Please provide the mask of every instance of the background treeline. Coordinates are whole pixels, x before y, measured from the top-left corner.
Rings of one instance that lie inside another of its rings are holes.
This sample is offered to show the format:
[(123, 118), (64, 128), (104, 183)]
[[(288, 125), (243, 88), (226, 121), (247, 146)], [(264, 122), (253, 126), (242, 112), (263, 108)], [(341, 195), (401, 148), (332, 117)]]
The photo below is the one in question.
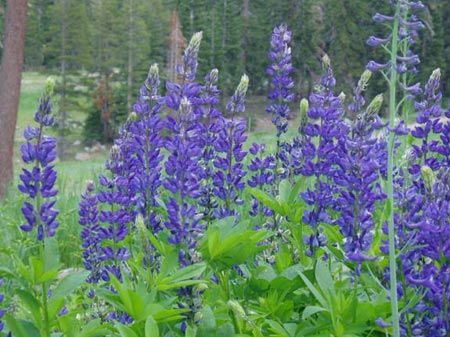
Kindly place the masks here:
[[(255, 95), (265, 95), (267, 90), (266, 68), (270, 34), (273, 26), (285, 21), (293, 31), (293, 58), (298, 96), (306, 96), (320, 73), (320, 59), (325, 52), (331, 57), (340, 89), (348, 92), (369, 59), (377, 58), (376, 52), (365, 44), (369, 32), (378, 31), (371, 18), (374, 13), (388, 6), (387, 0), (277, 0), (29, 0), (25, 58), (25, 69), (58, 73), (60, 97), (60, 128), (63, 136), (66, 110), (91, 110), (87, 133), (94, 135), (101, 131), (102, 137), (108, 138), (111, 120), (126, 113), (125, 104), (130, 106), (150, 64), (156, 61), (164, 71), (162, 75), (165, 79), (173, 77), (174, 67), (186, 42), (194, 32), (202, 30), (204, 34), (200, 55), (200, 76), (215, 66), (220, 70), (221, 89), (229, 94), (243, 71), (250, 76), (250, 92)], [(450, 1), (438, 0), (426, 0), (427, 10), (422, 13), (422, 19), (428, 28), (421, 33), (417, 48), (422, 60), (422, 82), (438, 65), (443, 71), (443, 83), (448, 85), (450, 72)], [(4, 5), (4, 0), (0, 0), (0, 21)], [(448, 97), (450, 91), (448, 86), (444, 90)], [(378, 89), (376, 84), (371, 89), (374, 93)], [(84, 93), (86, 100), (79, 99)]]

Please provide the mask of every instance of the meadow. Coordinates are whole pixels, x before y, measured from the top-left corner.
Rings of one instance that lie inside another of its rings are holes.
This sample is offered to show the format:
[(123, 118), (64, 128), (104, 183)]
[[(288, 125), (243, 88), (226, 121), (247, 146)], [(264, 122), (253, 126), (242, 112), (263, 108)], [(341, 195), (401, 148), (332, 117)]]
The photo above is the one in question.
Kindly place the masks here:
[[(393, 1), (390, 15), (375, 13), (373, 18), (385, 31), (385, 35), (367, 37), (368, 47), (381, 49), (385, 58), (368, 61), (351, 93), (337, 93), (333, 61), (325, 53), (321, 58), (322, 74), (309, 97), (296, 98), (292, 60), (292, 31), (284, 24), (275, 27), (270, 38), (269, 65), (265, 71), (270, 84), (267, 101), (247, 97), (250, 78), (242, 74), (231, 97), (223, 97), (218, 84), (220, 69), (212, 69), (202, 80), (198, 74), (202, 32), (194, 33), (182, 56), (176, 81), (161, 81), (159, 65), (152, 64), (137, 99), (113, 144), (86, 161), (58, 161), (54, 94), (55, 80), (36, 73), (25, 73), (17, 130), (16, 178), (0, 209), (2, 245), (0, 251), (0, 336), (27, 337), (211, 337), (268, 337), (446, 337), (450, 334), (450, 110), (442, 108), (441, 70), (436, 67), (425, 84), (414, 82), (421, 61), (412, 49), (418, 31), (425, 27), (416, 14), (425, 8), (420, 1)], [(386, 81), (384, 92), (369, 98), (367, 93), (376, 72)], [(82, 137), (74, 129), (69, 142)], [(83, 145), (77, 143), (73, 151), (83, 151)]]

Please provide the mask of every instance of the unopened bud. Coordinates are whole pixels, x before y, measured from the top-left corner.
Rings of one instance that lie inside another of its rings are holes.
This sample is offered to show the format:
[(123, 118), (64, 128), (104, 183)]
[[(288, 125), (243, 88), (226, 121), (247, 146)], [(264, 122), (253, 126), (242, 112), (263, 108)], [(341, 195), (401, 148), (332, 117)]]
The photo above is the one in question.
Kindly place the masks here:
[(56, 83), (55, 79), (53, 77), (49, 77), (46, 79), (44, 93), (45, 96), (49, 96), (53, 95), (54, 91), (54, 90)]
[(305, 118), (309, 109), (309, 103), (307, 99), (305, 98), (303, 98), (300, 102), (300, 118), (303, 119)]
[(201, 31), (196, 33), (192, 36), (192, 37), (187, 48), (188, 50), (197, 51), (198, 51), (202, 40), (203, 34), (203, 32)]
[(139, 119), (139, 117), (136, 112), (135, 113), (134, 111), (130, 113), (128, 117), (128, 120), (131, 121), (138, 121)]
[(247, 75), (245, 73), (241, 78), (240, 82), (236, 90), (238, 92), (242, 95), (246, 95), (248, 88), (249, 83), (249, 79)]
[(365, 91), (367, 87), (369, 81), (372, 75), (372, 73), (371, 71), (366, 69), (361, 76), (361, 77), (358, 83), (358, 87), (363, 91)]
[(435, 178), (434, 173), (430, 167), (425, 165), (421, 167), (421, 173), (424, 184), (426, 188), (430, 193), (433, 187)]
[(430, 79), (436, 81), (440, 81), (441, 76), (441, 72), (440, 68), (436, 68), (438, 69), (435, 69), (432, 73), (430, 77)]
[(229, 300), (227, 304), (228, 304), (229, 309), (230, 309), (236, 314), (242, 318), (244, 318), (246, 315), (245, 311), (239, 303), (238, 301), (234, 300)]
[(153, 63), (155, 64), (152, 64), (149, 70), (149, 77), (159, 77), (159, 68), (157, 63)]
[(196, 291), (201, 292), (207, 289), (208, 289), (208, 285), (205, 283), (201, 283), (199, 284), (195, 287)]
[(203, 316), (202, 312), (196, 312), (194, 316), (194, 321), (196, 322), (200, 322), (202, 320)]
[(327, 54), (324, 54), (323, 58), (322, 56), (322, 65), (323, 65), (325, 69), (330, 68), (331, 64), (331, 61), (328, 55)]
[(145, 224), (144, 219), (140, 213), (136, 218), (135, 223), (136, 227), (140, 232), (144, 232), (146, 231), (146, 227)]
[(383, 94), (379, 94), (373, 99), (369, 105), (366, 110), (366, 113), (370, 116), (378, 114), (382, 106), (384, 98), (383, 99)]
[(338, 97), (338, 99), (342, 102), (340, 103), (344, 103), (346, 98), (346, 96), (344, 92), (341, 92)]
[(217, 83), (218, 81), (219, 72), (218, 69), (212, 69), (210, 73), (210, 82), (213, 84)]

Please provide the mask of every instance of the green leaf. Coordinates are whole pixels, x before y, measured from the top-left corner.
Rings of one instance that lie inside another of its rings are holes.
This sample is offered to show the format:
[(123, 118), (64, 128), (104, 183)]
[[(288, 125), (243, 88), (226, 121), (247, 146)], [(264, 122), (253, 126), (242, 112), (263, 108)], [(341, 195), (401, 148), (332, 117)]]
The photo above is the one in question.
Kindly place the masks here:
[(96, 320), (92, 320), (85, 325), (81, 331), (76, 337), (102, 337), (107, 335), (109, 331), (105, 328), (102, 326), (101, 319), (94, 319)]
[(72, 272), (67, 276), (63, 278), (52, 292), (52, 299), (57, 299), (66, 297), (79, 287), (83, 283), (84, 283), (86, 279), (89, 275), (89, 271), (75, 271), (77, 272)]
[(188, 325), (186, 330), (185, 337), (196, 337), (197, 333), (196, 327), (191, 327), (193, 326)]
[(327, 303), (324, 298), (321, 294), (320, 292), (311, 282), (300, 270), (298, 273), (308, 288), (314, 296), (319, 303), (324, 307), (328, 307)]
[(158, 325), (157, 323), (152, 316), (149, 316), (146, 321), (145, 324), (145, 337), (160, 337)]
[(306, 319), (315, 314), (319, 312), (327, 311), (327, 309), (317, 306), (307, 306), (304, 310), (302, 315), (302, 319)]
[(46, 271), (55, 270), (59, 269), (59, 254), (58, 243), (55, 237), (51, 237), (53, 238), (46, 238), (44, 242), (44, 270)]
[(326, 296), (330, 293), (334, 296), (336, 295), (335, 291), (333, 279), (328, 266), (324, 260), (318, 258), (315, 271), (315, 277), (318, 284), (323, 294)]
[(274, 197), (267, 193), (258, 189), (254, 188), (249, 188), (248, 190), (250, 194), (254, 197), (264, 205), (268, 207), (277, 213), (283, 216), (285, 216), (283, 209), (279, 203)]
[(138, 337), (140, 336), (136, 333), (130, 328), (124, 325), (116, 325), (116, 327), (119, 332), (121, 337)]
[(30, 322), (22, 320), (17, 320), (11, 316), (6, 314), (5, 319), (8, 328), (12, 333), (14, 337), (40, 337), (40, 334), (37, 328)]
[(39, 300), (35, 298), (33, 294), (29, 292), (24, 290), (19, 289), (15, 291), (17, 292), (16, 293), (19, 297), (22, 303), (26, 308), (32, 315), (35, 322), (39, 324), (42, 320), (42, 319)]
[(217, 325), (215, 317), (213, 312), (210, 306), (205, 306), (202, 311), (202, 318), (199, 323), (198, 332), (198, 336), (201, 337), (208, 337), (217, 330)]

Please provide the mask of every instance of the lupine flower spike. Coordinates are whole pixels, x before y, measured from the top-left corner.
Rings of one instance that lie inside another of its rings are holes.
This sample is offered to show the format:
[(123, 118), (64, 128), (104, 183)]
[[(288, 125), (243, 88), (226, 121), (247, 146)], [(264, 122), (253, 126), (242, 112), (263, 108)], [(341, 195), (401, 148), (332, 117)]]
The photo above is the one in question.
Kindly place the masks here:
[(242, 205), (241, 192), (245, 186), (244, 178), (245, 174), (243, 163), (247, 153), (243, 149), (243, 145), (246, 139), (245, 131), (246, 129), (246, 120), (239, 116), (245, 111), (245, 98), (249, 81), (247, 76), (243, 75), (237, 88), (227, 105), (227, 116), (218, 121), (220, 131), (215, 146), (216, 156), (214, 163), (216, 170), (214, 178), (214, 187), (215, 193), (223, 202), (216, 215), (220, 218), (232, 215), (236, 215), (235, 205)]
[(24, 132), (26, 143), (20, 147), (21, 156), (24, 163), (32, 166), (31, 169), (24, 168), (20, 177), (21, 183), (18, 187), (21, 192), (27, 196), (27, 200), (22, 207), (22, 212), (26, 220), (25, 224), (19, 227), (24, 231), (29, 232), (36, 230), (37, 240), (41, 241), (45, 238), (54, 236), (59, 225), (57, 218), (59, 211), (54, 206), (56, 202), (55, 197), (57, 193), (55, 186), (57, 175), (53, 165), (56, 158), (56, 138), (45, 135), (44, 131), (53, 125), (54, 121), (52, 110), (51, 98), (55, 84), (54, 80), (49, 79), (46, 84), (46, 88), (43, 95), (40, 100), (38, 108), (34, 116), (34, 120), (39, 126), (35, 127), (28, 126)]

